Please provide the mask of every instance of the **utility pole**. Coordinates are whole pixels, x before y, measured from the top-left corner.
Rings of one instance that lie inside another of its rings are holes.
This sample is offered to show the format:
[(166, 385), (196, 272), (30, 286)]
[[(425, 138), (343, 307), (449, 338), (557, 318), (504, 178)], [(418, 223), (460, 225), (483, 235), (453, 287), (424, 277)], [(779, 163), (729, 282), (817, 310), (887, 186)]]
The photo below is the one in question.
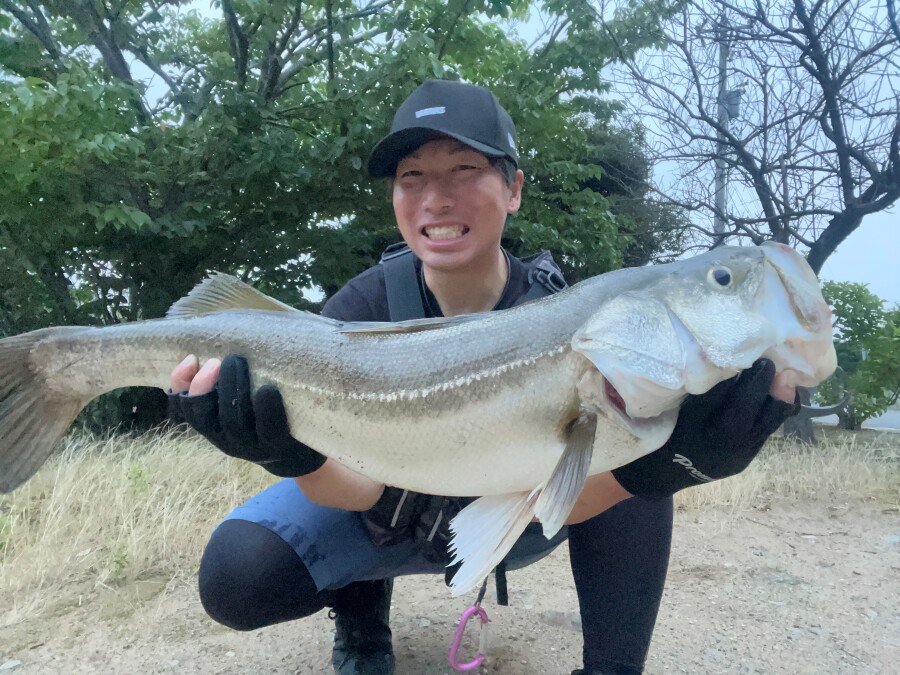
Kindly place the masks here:
[(705, 19), (698, 27), (697, 33), (702, 41), (709, 33), (718, 47), (717, 114), (718, 129), (716, 135), (716, 151), (714, 163), (714, 216), (713, 229), (716, 236), (714, 246), (722, 245), (725, 241), (728, 167), (726, 157), (730, 146), (726, 143), (725, 133), (731, 120), (739, 117), (741, 97), (744, 90), (740, 86), (735, 89), (728, 89), (727, 68), (730, 56), (730, 45), (733, 28), (723, 9), (713, 27), (707, 28)]
[[(727, 81), (727, 66), (729, 55), (729, 27), (726, 15), (722, 11), (715, 29), (715, 40), (718, 45), (718, 80), (717, 117), (720, 127), (727, 126), (729, 119), (728, 111), (726, 107), (726, 99), (728, 94)], [(724, 134), (720, 128), (717, 132), (717, 147), (715, 163), (714, 187), (715, 193), (714, 232), (718, 235), (723, 235), (725, 230), (726, 188), (727, 171), (725, 159), (726, 146)]]

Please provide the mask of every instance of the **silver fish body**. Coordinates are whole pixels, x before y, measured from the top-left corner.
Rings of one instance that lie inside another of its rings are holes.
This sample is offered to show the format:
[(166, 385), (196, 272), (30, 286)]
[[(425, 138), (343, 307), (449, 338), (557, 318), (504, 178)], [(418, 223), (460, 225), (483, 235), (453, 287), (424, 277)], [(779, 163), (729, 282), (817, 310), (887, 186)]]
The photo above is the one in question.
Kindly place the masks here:
[[(457, 540), (473, 539), (475, 548), (457, 547), (470, 564), (455, 591), (471, 586), (507, 547), (484, 540), (493, 536), (508, 541), (537, 513), (550, 537), (562, 524), (585, 477), (619, 466), (661, 446), (672, 432), (683, 397), (705, 391), (767, 355), (790, 384), (813, 386), (830, 374), (836, 364), (830, 333), (830, 312), (806, 263), (788, 247), (724, 248), (671, 265), (622, 270), (590, 279), (554, 296), (502, 312), (395, 324), (347, 324), (293, 310), (224, 275), (212, 277), (173, 307), (167, 318), (103, 328), (56, 327), (0, 340), (0, 491), (11, 491), (38, 470), (83, 405), (103, 392), (125, 386), (167, 386), (171, 368), (190, 352), (204, 359), (237, 352), (248, 358), (256, 387), (269, 382), (281, 388), (294, 436), (329, 457), (382, 483), (432, 494), (498, 497), (469, 507), (484, 535), (468, 537), (465, 517), (457, 525)], [(490, 509), (499, 504), (516, 512), (509, 523)], [(579, 441), (588, 429), (592, 442)], [(494, 529), (481, 526), (490, 517)]]

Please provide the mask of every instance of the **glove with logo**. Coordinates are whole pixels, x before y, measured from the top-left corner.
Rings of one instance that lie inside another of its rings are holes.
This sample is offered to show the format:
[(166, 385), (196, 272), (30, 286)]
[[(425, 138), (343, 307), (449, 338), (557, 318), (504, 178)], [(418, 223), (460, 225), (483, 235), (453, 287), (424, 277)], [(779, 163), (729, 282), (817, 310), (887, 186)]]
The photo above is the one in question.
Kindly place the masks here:
[(206, 394), (190, 396), (185, 393), (169, 395), (180, 409), (185, 421), (227, 455), (256, 463), (274, 475), (282, 477), (294, 477), (309, 474), (321, 467), (326, 460), (324, 456), (298, 441), (291, 436), (281, 394), (276, 387), (269, 385), (261, 386), (253, 396), (248, 363), (243, 357), (231, 354), (225, 357), (221, 363), (219, 379), (214, 389)]
[(760, 359), (737, 377), (720, 383), (703, 395), (689, 397), (682, 405), (677, 423), (669, 440), (659, 449), (626, 465), (613, 470), (612, 474), (625, 490), (634, 495), (652, 498), (668, 497), (685, 488), (735, 475), (744, 470), (756, 456), (769, 436), (789, 417), (796, 414), (800, 408), (797, 400), (792, 404), (770, 397), (769, 391), (775, 376), (775, 366), (769, 359)]

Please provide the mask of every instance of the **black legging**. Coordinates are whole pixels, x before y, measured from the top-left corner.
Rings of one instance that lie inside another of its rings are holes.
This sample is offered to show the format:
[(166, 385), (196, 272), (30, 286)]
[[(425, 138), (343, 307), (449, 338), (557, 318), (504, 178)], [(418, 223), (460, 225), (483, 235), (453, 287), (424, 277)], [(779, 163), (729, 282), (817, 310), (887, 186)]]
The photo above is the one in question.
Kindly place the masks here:
[(275, 533), (259, 524), (242, 520), (226, 520), (214, 531), (201, 559), (199, 574), (199, 595), (204, 608), (211, 618), (233, 629), (247, 631), (311, 615), (322, 609), (330, 599), (330, 592), (317, 592), (315, 584), (305, 565), (293, 549)]
[(644, 666), (661, 600), (670, 552), (673, 516), (673, 499), (651, 500), (632, 498), (587, 521), (569, 528), (569, 550), (582, 621), (584, 667), (608, 675), (640, 673)]
[[(671, 540), (673, 500), (652, 501), (633, 498), (594, 518), (569, 528), (570, 558), (582, 616), (585, 668), (609, 674), (642, 672), (663, 591)], [(216, 529), (202, 557), (199, 574), (199, 592), (204, 609), (215, 620), (234, 629), (246, 631), (311, 615), (324, 607), (334, 595), (327, 591), (317, 592), (311, 576), (293, 549), (276, 534), (257, 523), (229, 519)]]

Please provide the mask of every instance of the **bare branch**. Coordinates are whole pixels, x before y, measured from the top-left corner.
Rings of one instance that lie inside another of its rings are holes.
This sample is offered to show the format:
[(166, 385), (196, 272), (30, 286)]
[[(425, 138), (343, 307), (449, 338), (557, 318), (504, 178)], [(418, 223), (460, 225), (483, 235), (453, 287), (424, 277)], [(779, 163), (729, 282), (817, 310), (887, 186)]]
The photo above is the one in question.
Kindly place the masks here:
[[(627, 75), (619, 90), (645, 127), (649, 156), (656, 164), (673, 168), (660, 176), (659, 195), (693, 212), (693, 228), (702, 236), (713, 236), (703, 218), (723, 218), (729, 232), (755, 241), (767, 233), (781, 240), (809, 247), (818, 265), (858, 226), (864, 216), (886, 208), (900, 197), (900, 43), (889, 28), (884, 6), (874, 14), (869, 0), (700, 0), (687, 6), (664, 26), (669, 45), (664, 54), (642, 54), (624, 65)], [(730, 187), (724, 208), (713, 199), (713, 164), (725, 169)], [(725, 95), (734, 97), (732, 112), (723, 120), (719, 106), (720, 56), (725, 53)]]
[(889, 18), (889, 24), (892, 32), (896, 40), (900, 43), (900, 26), (898, 26), (898, 22), (894, 0), (886, 0), (886, 4)]

